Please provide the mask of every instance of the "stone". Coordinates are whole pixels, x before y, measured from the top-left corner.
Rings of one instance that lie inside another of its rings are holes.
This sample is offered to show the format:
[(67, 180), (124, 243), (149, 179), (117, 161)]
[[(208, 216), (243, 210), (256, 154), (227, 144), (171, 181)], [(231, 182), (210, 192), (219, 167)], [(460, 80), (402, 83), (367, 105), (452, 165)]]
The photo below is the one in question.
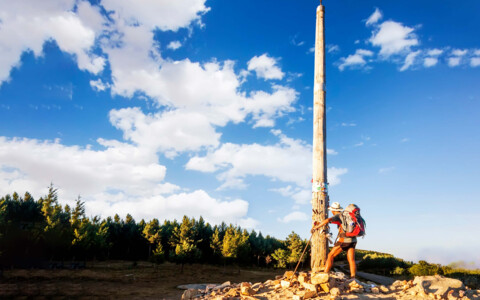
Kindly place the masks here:
[(456, 300), (459, 298), (454, 295), (454, 290), (450, 290), (447, 294), (447, 299), (450, 300)]
[(338, 297), (341, 294), (340, 289), (339, 289), (335, 287), (330, 290), (330, 295), (334, 297)]
[(241, 290), (241, 295), (250, 296), (254, 295), (255, 293), (256, 295), (256, 291), (249, 286), (242, 286), (240, 292)]
[(314, 291), (305, 291), (305, 293), (303, 295), (304, 299), (306, 299), (315, 298), (317, 295), (318, 294)]
[(291, 282), (286, 280), (282, 280), (281, 283), (281, 287), (283, 288), (287, 288), (291, 286)]
[(439, 275), (433, 276), (418, 276), (414, 278), (413, 284), (419, 289), (423, 289), (427, 293), (432, 293), (441, 297), (445, 298), (450, 290), (458, 291), (459, 290), (464, 290), (465, 288), (464, 284), (459, 280), (451, 278), (447, 278)]
[(263, 288), (265, 286), (261, 283), (256, 283), (252, 285), (252, 288), (256, 290)]
[(402, 287), (406, 285), (407, 285), (408, 282), (406, 280), (400, 281), (402, 280), (396, 280), (391, 286), (396, 288), (398, 287)]
[(274, 279), (279, 280), (283, 278), (283, 276), (282, 275), (278, 275), (274, 277), (276, 278)]
[(292, 299), (295, 300), (303, 300), (304, 299), (303, 296), (297, 295), (293, 295)]
[(237, 296), (239, 293), (237, 289), (230, 289), (225, 295), (225, 296), (236, 297), (237, 297)]
[(362, 286), (357, 280), (353, 280), (348, 284), (350, 288), (363, 288), (363, 284)]
[(292, 279), (290, 278), (294, 277), (294, 272), (292, 271), (287, 271), (285, 272), (283, 277), (287, 279)]
[(183, 294), (181, 299), (183, 300), (192, 299), (196, 296), (200, 294), (201, 294), (200, 290), (194, 289), (187, 289)]
[(382, 285), (380, 285), (379, 288), (382, 293), (386, 294), (390, 292), (390, 291), (386, 286)]
[(363, 293), (364, 291), (364, 289), (362, 288), (352, 288), (351, 287), (350, 292), (355, 293)]
[(327, 293), (331, 292), (330, 291), (330, 287), (329, 283), (324, 283), (320, 284), (320, 285), (323, 291), (325, 291)]
[(214, 290), (220, 290), (231, 285), (231, 282), (229, 281), (227, 281), (223, 283), (222, 284), (217, 286), (211, 289)]
[(413, 290), (413, 292), (415, 292), (417, 296), (422, 298), (426, 298), (429, 296), (422, 290), (420, 290), (417, 294), (416, 291)]
[(465, 291), (461, 290), (459, 290), (458, 293), (459, 298), (463, 298), (465, 295)]
[(408, 292), (409, 295), (414, 296), (418, 295), (417, 291), (413, 290), (412, 290)]
[(328, 282), (330, 277), (329, 274), (325, 273), (315, 273), (317, 274), (312, 274), (310, 281), (313, 284), (320, 284)]
[(307, 282), (308, 282), (308, 274), (302, 273), (300, 273), (297, 279), (300, 283)]
[(248, 282), (242, 282), (240, 285), (240, 287), (251, 287), (251, 284)]
[(380, 293), (380, 289), (377, 287), (372, 287), (371, 290), (372, 293), (375, 294), (379, 294)]
[(307, 290), (316, 292), (317, 290), (316, 286), (315, 285), (310, 283), (304, 283), (306, 282), (302, 283), (302, 286)]

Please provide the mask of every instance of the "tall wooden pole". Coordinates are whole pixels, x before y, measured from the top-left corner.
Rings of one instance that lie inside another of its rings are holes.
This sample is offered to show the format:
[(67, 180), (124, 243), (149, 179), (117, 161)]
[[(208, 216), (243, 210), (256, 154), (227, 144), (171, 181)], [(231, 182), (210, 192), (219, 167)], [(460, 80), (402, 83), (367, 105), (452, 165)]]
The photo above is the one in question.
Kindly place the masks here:
[[(316, 222), (321, 222), (327, 218), (328, 198), (327, 166), (326, 161), (326, 109), (325, 100), (326, 96), (325, 85), (325, 50), (324, 27), (324, 7), (320, 1), (320, 5), (317, 7), (316, 18), (315, 62), (314, 95), (314, 108), (313, 153), (313, 169), (312, 192), (312, 223)], [(313, 272), (319, 272), (325, 264), (327, 256), (328, 246), (328, 241), (325, 235), (321, 235), (319, 230), (314, 232), (312, 239), (311, 268)]]

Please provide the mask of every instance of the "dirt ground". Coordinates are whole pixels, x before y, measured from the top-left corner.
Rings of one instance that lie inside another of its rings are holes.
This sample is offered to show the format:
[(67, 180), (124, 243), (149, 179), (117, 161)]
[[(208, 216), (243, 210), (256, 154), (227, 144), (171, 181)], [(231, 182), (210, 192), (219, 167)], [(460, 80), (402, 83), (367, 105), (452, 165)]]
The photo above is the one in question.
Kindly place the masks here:
[(184, 290), (176, 289), (178, 285), (198, 283), (222, 283), (226, 281), (239, 282), (263, 282), (285, 272), (280, 270), (239, 269), (234, 267), (222, 267), (206, 265), (185, 265), (183, 274), (180, 273), (181, 265), (167, 263), (156, 266), (147, 262), (140, 262), (134, 267), (132, 263), (120, 261), (116, 262), (111, 261), (92, 264), (87, 264), (87, 268), (82, 270), (4, 270), (3, 276), (0, 280), (0, 299), (112, 299), (180, 299)]

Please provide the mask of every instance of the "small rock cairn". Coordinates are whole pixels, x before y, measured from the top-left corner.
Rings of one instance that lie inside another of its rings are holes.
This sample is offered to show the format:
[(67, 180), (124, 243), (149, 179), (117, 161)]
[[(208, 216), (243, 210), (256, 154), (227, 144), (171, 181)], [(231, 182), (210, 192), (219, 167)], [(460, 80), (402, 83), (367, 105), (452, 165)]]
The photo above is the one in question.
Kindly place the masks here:
[(356, 279), (348, 279), (344, 273), (336, 272), (331, 274), (321, 273), (301, 272), (295, 275), (292, 271), (287, 271), (283, 276), (277, 275), (275, 280), (267, 280), (266, 282), (253, 284), (246, 282), (235, 284), (228, 281), (220, 285), (207, 285), (205, 289), (189, 289), (184, 292), (181, 300), (192, 299), (208, 299), (223, 300), (244, 299), (248, 300), (261, 299), (291, 299), (295, 300), (318, 299), (339, 300), (343, 298), (348, 299), (437, 299), (455, 300), (480, 299), (480, 290), (472, 290), (464, 286), (461, 281), (437, 275), (433, 276), (421, 276), (409, 281), (395, 281), (391, 286), (378, 285), (368, 281), (364, 283)]

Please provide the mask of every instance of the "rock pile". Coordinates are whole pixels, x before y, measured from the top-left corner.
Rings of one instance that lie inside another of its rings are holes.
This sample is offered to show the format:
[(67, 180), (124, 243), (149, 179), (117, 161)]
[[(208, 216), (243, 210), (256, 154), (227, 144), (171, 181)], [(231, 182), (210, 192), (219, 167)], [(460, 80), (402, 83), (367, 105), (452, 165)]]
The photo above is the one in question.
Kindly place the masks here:
[(268, 280), (263, 283), (252, 284), (247, 282), (236, 284), (226, 282), (220, 285), (207, 285), (205, 289), (189, 289), (184, 292), (182, 299), (208, 299), (223, 300), (244, 299), (248, 300), (261, 299), (291, 299), (295, 300), (314, 299), (326, 299), (330, 300), (349, 299), (437, 299), (454, 300), (480, 299), (480, 290), (471, 290), (458, 280), (439, 276), (421, 276), (409, 281), (396, 281), (390, 286), (377, 285), (372, 282), (363, 282), (356, 279), (348, 279), (341, 271), (332, 274), (303, 272), (296, 274), (288, 270), (283, 276), (277, 276), (275, 280)]

